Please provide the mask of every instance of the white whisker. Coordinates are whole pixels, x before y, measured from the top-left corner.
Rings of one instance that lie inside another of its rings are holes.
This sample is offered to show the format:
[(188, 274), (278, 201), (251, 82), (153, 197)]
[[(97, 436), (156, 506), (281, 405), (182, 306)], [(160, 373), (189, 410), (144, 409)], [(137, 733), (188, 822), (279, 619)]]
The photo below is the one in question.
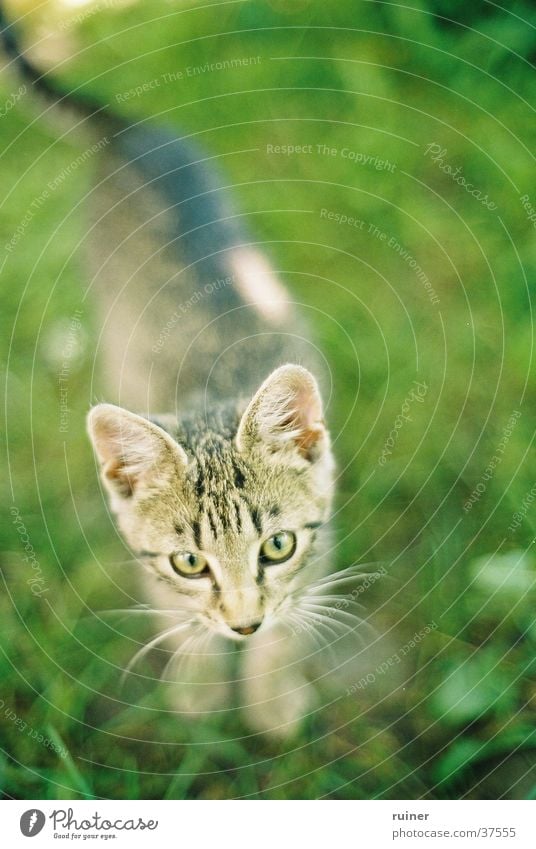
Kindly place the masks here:
[[(206, 636), (206, 627), (199, 622), (196, 629), (177, 649), (166, 666), (162, 674), (162, 679), (169, 683), (177, 683), (180, 671), (182, 667), (192, 662), (192, 658), (198, 657), (195, 651), (196, 648)], [(173, 682), (166, 678), (168, 667), (172, 667), (175, 663), (177, 664), (173, 672)]]
[[(359, 610), (366, 610), (365, 606), (352, 599), (350, 600), (341, 595), (318, 595), (310, 594), (306, 592), (297, 598), (297, 601), (303, 599), (311, 603), (324, 606), (330, 610), (348, 612), (348, 608), (353, 607)], [(357, 614), (349, 614), (353, 615)]]
[(373, 636), (375, 636), (374, 630), (366, 621), (359, 617), (346, 611), (337, 610), (331, 607), (318, 605), (302, 600), (301, 604), (307, 611), (313, 615), (322, 616), (324, 621), (331, 623), (334, 626), (338, 625), (348, 634), (353, 632), (364, 646), (364, 639), (358, 631), (359, 628), (369, 628)]
[(304, 612), (293, 611), (289, 619), (296, 622), (304, 634), (306, 638), (310, 638), (317, 647), (320, 652), (327, 648), (333, 657), (333, 651), (330, 643), (327, 639), (318, 629), (317, 623), (307, 618), (307, 614)]
[(377, 578), (381, 574), (378, 572), (363, 572), (363, 567), (370, 565), (379, 565), (377, 564), (357, 564), (346, 568), (325, 576), (312, 583), (308, 586), (308, 592), (316, 592), (317, 590), (329, 588), (358, 580), (364, 581), (373, 577)]
[(196, 620), (190, 619), (161, 632), (141, 648), (133, 657), (124, 670), (121, 681), (123, 683), (129, 673), (137, 662), (161, 642), (167, 638), (183, 630), (192, 626)]
[(173, 679), (173, 683), (176, 683), (178, 674), (180, 667), (190, 658), (190, 647), (193, 647), (200, 640), (202, 633), (199, 624), (189, 636), (181, 643), (173, 653), (164, 670), (163, 669), (162, 680), (166, 679), (167, 673), (167, 667), (174, 667), (172, 671)]
[(176, 615), (180, 613), (185, 613), (183, 608), (170, 609), (152, 608), (140, 605), (139, 607), (134, 607), (122, 609), (108, 609), (100, 612), (100, 615), (105, 616), (115, 614), (119, 615), (138, 614), (142, 614), (146, 613), (158, 616), (162, 614), (169, 615)]
[(335, 640), (339, 638), (335, 627), (332, 627), (336, 624), (328, 617), (322, 614), (309, 610), (303, 611), (303, 607), (301, 611), (305, 612), (308, 617), (315, 620), (318, 624), (318, 628), (324, 627), (327, 631), (327, 632), (331, 634), (333, 639)]
[(324, 582), (322, 584), (314, 583), (308, 586), (308, 592), (313, 593), (319, 591), (325, 591), (325, 590), (354, 583), (358, 580), (365, 580), (370, 576), (360, 574), (358, 575), (347, 575), (335, 576)]
[(337, 621), (338, 615), (342, 619), (347, 621), (341, 622), (348, 630), (348, 632), (354, 632), (365, 646), (364, 637), (358, 630), (364, 630), (368, 635), (370, 639), (374, 640), (377, 635), (375, 629), (364, 619), (357, 615), (344, 610), (336, 609), (332, 607), (312, 604), (313, 608), (319, 612), (323, 612), (333, 621)]
[(331, 618), (336, 619), (338, 616), (347, 621), (351, 622), (354, 626), (363, 624), (366, 622), (362, 618), (345, 610), (339, 608), (335, 608), (328, 605), (320, 604), (305, 599), (302, 603), (304, 605), (319, 612), (324, 612)]

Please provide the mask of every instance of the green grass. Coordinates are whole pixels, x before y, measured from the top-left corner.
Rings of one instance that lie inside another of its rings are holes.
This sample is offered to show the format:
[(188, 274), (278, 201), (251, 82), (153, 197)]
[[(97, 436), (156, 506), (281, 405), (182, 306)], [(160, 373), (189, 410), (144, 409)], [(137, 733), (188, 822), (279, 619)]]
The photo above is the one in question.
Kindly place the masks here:
[[(535, 507), (521, 505), (535, 483), (532, 303), (536, 239), (519, 196), (529, 194), (533, 206), (534, 94), (528, 3), (509, 4), (512, 15), (486, 4), (414, 2), (415, 11), (366, 2), (284, 3), (249, 0), (180, 14), (178, 4), (151, 2), (89, 16), (66, 32), (86, 49), (57, 74), (132, 117), (155, 116), (195, 134), (208, 151), (220, 154), (240, 210), (251, 215), (257, 233), (296, 299), (302, 302), (332, 369), (333, 389), (328, 412), (341, 474), (335, 522), (338, 538), (335, 568), (359, 561), (387, 563), (389, 577), (363, 598), (378, 630), (387, 634), (379, 663), (395, 653), (428, 622), (438, 627), (407, 655), (403, 672), (380, 674), (375, 684), (351, 694), (336, 692), (334, 703), (317, 712), (298, 736), (282, 744), (249, 734), (235, 715), (185, 725), (165, 709), (162, 691), (138, 680), (121, 691), (118, 670), (131, 658), (136, 633), (103, 620), (95, 612), (127, 605), (137, 590), (125, 549), (103, 509), (84, 423), (85, 412), (100, 390), (91, 370), (98, 327), (84, 293), (84, 208), (75, 206), (91, 186), (93, 160), (78, 168), (46, 199), (9, 255), (3, 249), (44, 187), (89, 145), (83, 134), (64, 136), (54, 120), (36, 120), (29, 93), (1, 118), (2, 309), (0, 323), (7, 405), (7, 470), (0, 482), (4, 505), (0, 534), (2, 574), (0, 680), (1, 787), (4, 795), (17, 798), (306, 798), (529, 797), (536, 793), (534, 714)], [(114, 96), (175, 71), (245, 55), (263, 57), (258, 64), (183, 78), (119, 103)], [(68, 430), (61, 433), (59, 381), (72, 315), (83, 309), (77, 349), (68, 360)], [(424, 403), (414, 402), (384, 467), (377, 461), (415, 380), (428, 385)], [(491, 212), (424, 154), (432, 142), (447, 151), (443, 159), (498, 206)], [(47, 593), (33, 596), (28, 581), (34, 575), (9, 511), (15, 504), (36, 555)], [(481, 497), (466, 512), (463, 507), (485, 474), (514, 410), (521, 413)], [(353, 163), (341, 153), (346, 148), (393, 163), (392, 170)], [(313, 145), (313, 153), (285, 156), (267, 153), (267, 144)], [(365, 221), (362, 229), (324, 219), (321, 208)], [(440, 299), (433, 305), (410, 260), (418, 262)], [(2, 72), (0, 107), (19, 84)], [(63, 755), (30, 737), (32, 731), (49, 739)], [(410, 254), (409, 260), (388, 245), (391, 236)], [(509, 531), (513, 514), (524, 509), (519, 528)], [(463, 26), (430, 15), (434, 10), (462, 22)], [(338, 151), (332, 156), (316, 152), (323, 144)]]

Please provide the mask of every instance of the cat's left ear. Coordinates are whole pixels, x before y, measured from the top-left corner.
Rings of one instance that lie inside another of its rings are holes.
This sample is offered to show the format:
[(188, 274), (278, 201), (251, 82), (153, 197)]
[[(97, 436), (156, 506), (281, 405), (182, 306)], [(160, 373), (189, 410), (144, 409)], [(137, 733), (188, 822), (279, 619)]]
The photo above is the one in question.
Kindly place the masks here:
[(284, 454), (290, 459), (298, 457), (314, 464), (329, 451), (329, 438), (323, 419), (322, 403), (316, 380), (308, 370), (298, 365), (287, 364), (276, 369), (260, 387), (244, 413), (237, 432), (236, 443), (239, 451), (246, 451), (256, 446), (267, 450), (269, 454)]
[(103, 480), (111, 494), (121, 499), (129, 498), (134, 495), (165, 484), (187, 464), (187, 457), (183, 449), (161, 428), (143, 417), (111, 404), (100, 404), (92, 408), (88, 416), (88, 432), (101, 465)]

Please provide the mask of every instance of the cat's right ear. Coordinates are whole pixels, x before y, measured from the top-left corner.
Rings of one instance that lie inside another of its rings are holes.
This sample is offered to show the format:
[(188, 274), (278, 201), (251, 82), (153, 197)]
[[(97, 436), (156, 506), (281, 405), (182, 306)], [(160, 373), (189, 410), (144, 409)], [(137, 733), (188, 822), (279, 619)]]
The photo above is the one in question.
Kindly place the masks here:
[(309, 371), (299, 365), (287, 364), (276, 369), (261, 386), (243, 414), (236, 437), (236, 443), (239, 451), (246, 451), (256, 446), (263, 448), (271, 455), (284, 455), (286, 460), (291, 461), (294, 457), (313, 465), (329, 457), (329, 438), (323, 419), (322, 404), (317, 382)]
[(111, 404), (99, 404), (91, 409), (88, 416), (88, 432), (101, 467), (103, 481), (112, 495), (125, 499), (149, 489), (163, 486), (188, 463), (187, 456), (181, 447), (159, 426), (138, 415)]

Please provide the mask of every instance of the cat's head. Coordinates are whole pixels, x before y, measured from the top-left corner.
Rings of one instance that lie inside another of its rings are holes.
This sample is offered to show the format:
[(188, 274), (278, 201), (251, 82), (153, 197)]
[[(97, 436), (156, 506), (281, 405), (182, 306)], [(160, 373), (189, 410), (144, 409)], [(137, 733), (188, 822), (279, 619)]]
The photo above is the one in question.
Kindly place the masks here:
[(329, 515), (333, 480), (333, 461), (316, 381), (304, 367), (285, 364), (270, 375), (245, 408), (216, 408), (186, 417), (173, 426), (163, 420), (151, 421), (115, 406), (101, 403), (89, 412), (88, 428), (101, 468), (101, 473), (120, 527), (129, 545), (173, 594), (173, 605), (185, 609), (219, 633), (239, 639), (275, 622), (298, 588), (317, 576), (318, 536)]

